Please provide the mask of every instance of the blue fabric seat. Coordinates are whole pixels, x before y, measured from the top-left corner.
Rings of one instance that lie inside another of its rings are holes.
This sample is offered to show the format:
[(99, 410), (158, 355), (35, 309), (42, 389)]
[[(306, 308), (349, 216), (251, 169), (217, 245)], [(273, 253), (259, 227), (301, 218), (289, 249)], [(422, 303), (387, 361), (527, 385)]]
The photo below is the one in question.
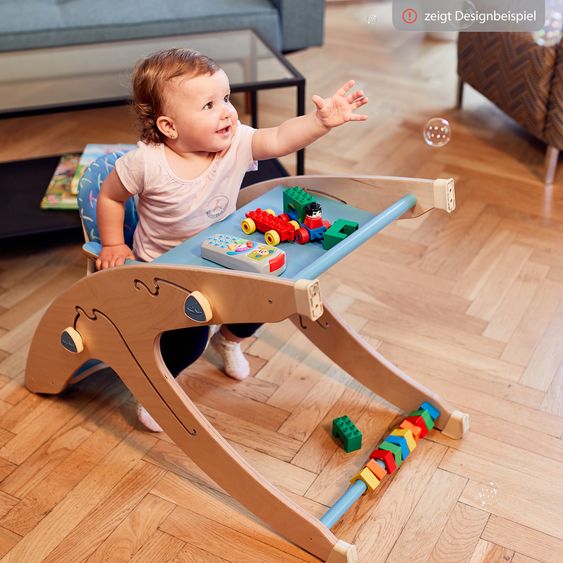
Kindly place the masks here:
[[(79, 211), (84, 231), (86, 241), (84, 248), (87, 254), (98, 255), (101, 250), (101, 246), (96, 215), (96, 206), (99, 194), (103, 181), (114, 168), (116, 161), (126, 152), (114, 152), (100, 157), (88, 166), (79, 183), (78, 196)], [(134, 233), (138, 220), (135, 200), (132, 196), (125, 202), (124, 235), (125, 244), (132, 247)]]

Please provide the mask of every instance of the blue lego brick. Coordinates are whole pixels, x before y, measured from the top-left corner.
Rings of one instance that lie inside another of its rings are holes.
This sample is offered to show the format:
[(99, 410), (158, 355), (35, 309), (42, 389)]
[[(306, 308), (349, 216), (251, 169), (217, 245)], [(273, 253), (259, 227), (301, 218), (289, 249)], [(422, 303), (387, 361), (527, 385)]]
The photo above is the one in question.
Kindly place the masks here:
[(440, 411), (435, 407), (431, 404), (426, 401), (421, 404), (420, 408), (423, 409), (427, 410), (433, 420), (436, 420), (440, 415)]
[(400, 436), (388, 435), (385, 439), (387, 442), (399, 445), (401, 448), (402, 459), (404, 460), (409, 456), (410, 452), (407, 442), (405, 438)]

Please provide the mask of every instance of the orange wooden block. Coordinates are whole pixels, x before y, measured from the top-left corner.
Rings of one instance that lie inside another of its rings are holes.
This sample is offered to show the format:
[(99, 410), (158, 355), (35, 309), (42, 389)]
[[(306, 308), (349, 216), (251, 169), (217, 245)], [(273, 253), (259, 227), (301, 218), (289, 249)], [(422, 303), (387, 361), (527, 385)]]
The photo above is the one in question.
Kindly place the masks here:
[(366, 466), (379, 480), (382, 480), (387, 474), (386, 470), (379, 465), (376, 461), (375, 459), (370, 459)]
[(416, 442), (418, 442), (420, 438), (421, 430), (421, 428), (413, 424), (409, 421), (405, 420), (400, 424), (400, 428), (405, 429), (409, 429), (411, 430)]

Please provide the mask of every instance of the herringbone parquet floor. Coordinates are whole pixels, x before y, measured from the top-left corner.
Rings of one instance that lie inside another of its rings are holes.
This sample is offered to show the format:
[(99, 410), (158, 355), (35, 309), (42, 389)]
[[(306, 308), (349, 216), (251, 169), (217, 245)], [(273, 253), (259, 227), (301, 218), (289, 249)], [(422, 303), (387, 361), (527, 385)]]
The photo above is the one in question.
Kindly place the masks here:
[[(321, 287), (329, 302), (387, 358), (472, 416), (472, 429), (463, 441), (453, 441), (433, 431), (395, 475), (358, 503), (334, 529), (338, 537), (357, 544), (362, 562), (389, 561), (504, 561), (563, 561), (563, 204), (561, 179), (547, 191), (538, 177), (544, 149), (475, 92), (468, 92), (463, 112), (455, 110), (455, 44), (436, 42), (413, 33), (393, 32), (388, 3), (333, 4), (327, 8), (326, 44), (288, 57), (308, 79), (308, 93), (328, 94), (351, 76), (369, 93), (368, 121), (336, 130), (306, 151), (308, 172), (382, 174), (433, 178), (454, 176), (457, 183), (458, 210), (450, 217), (438, 212), (391, 226), (321, 277)], [(61, 397), (33, 396), (23, 386), (25, 359), (34, 328), (48, 303), (85, 273), (77, 240), (56, 244), (3, 246), (0, 261), (0, 558), (19, 563), (41, 561), (232, 562), (311, 561), (315, 559), (266, 528), (208, 479), (166, 436), (146, 433), (135, 422), (133, 397), (109, 369), (78, 384)], [(207, 356), (180, 379), (186, 391), (235, 448), (287, 494), (319, 517), (341, 492), (398, 412), (344, 375), (285, 322), (265, 327), (257, 338), (246, 343), (253, 376), (241, 384), (225, 378)], [(111, 109), (0, 122), (2, 160), (75, 150), (87, 142), (127, 142), (135, 140), (125, 109)], [(364, 432), (362, 452), (346, 455), (330, 437), (330, 420), (347, 413)], [(269, 92), (260, 96), (261, 125), (277, 124), (295, 110), (289, 93)], [(451, 120), (453, 141), (441, 150), (425, 146), (420, 132), (427, 119), (438, 115)], [(481, 504), (483, 485), (496, 483), (497, 496)], [(368, 16), (376, 14), (377, 24), (367, 25)]]

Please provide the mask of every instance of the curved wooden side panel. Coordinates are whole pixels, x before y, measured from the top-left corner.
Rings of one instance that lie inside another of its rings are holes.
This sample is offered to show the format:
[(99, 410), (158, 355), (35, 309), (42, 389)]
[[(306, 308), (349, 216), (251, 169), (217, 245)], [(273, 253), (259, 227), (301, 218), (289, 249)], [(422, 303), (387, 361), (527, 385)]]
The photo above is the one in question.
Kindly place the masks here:
[[(32, 391), (42, 393), (59, 393), (66, 387), (73, 372), (89, 358), (103, 359), (92, 349), (97, 335), (81, 334), (84, 347), (83, 352), (72, 354), (60, 345), (61, 333), (68, 327), (76, 328), (76, 320), (81, 312), (89, 316), (100, 310), (112, 318), (125, 332), (128, 340), (137, 335), (147, 338), (154, 338), (164, 331), (203, 324), (278, 322), (297, 312), (315, 316), (315, 311), (323, 308), (309, 302), (309, 292), (318, 282), (300, 282), (233, 271), (183, 266), (142, 264), (127, 266), (100, 272), (81, 279), (53, 302), (41, 320), (33, 338), (26, 367), (26, 386)], [(185, 315), (186, 298), (197, 290), (212, 304), (212, 316), (207, 322), (198, 323)]]
[[(406, 411), (414, 411), (422, 402), (427, 401), (434, 405), (440, 410), (441, 414), (436, 421), (436, 428), (441, 429), (446, 427), (452, 415), (456, 421), (463, 414), (453, 410), (441, 397), (422, 385), (402, 371), (369, 345), (325, 303), (323, 316), (314, 321), (295, 315), (291, 320), (317, 347), (349, 374), (369, 389), (387, 401)], [(448, 425), (448, 436), (460, 439), (468, 428), (468, 417), (464, 415), (467, 422), (464, 424)]]
[[(173, 266), (140, 265), (108, 270), (82, 279), (54, 302), (41, 320), (31, 346), (26, 373), (26, 384), (33, 392), (58, 393), (65, 388), (73, 371), (89, 358), (102, 360), (113, 368), (132, 392), (182, 450), (215, 481), (230, 494), (281, 534), (304, 549), (325, 560), (333, 554), (337, 539), (322, 523), (284, 495), (262, 477), (229, 445), (205, 418), (169, 373), (160, 356), (159, 338), (162, 331), (198, 324), (184, 314), (186, 299), (196, 291), (203, 293), (211, 303), (213, 316), (203, 324), (230, 322), (276, 322), (306, 309), (303, 292), (307, 289), (296, 282), (232, 272)], [(82, 353), (72, 353), (60, 344), (61, 331), (70, 326), (78, 333), (83, 345)]]
[(172, 439), (202, 470), (228, 493), (279, 533), (304, 549), (323, 559), (328, 557), (337, 539), (324, 525), (275, 488), (249, 465), (222, 437), (201, 413), (168, 372), (161, 359), (157, 337), (153, 342), (148, 338), (126, 340), (120, 329), (111, 318), (100, 312), (93, 319), (81, 314), (77, 322), (78, 331), (96, 337), (96, 351), (116, 371), (135, 397), (140, 401)]

